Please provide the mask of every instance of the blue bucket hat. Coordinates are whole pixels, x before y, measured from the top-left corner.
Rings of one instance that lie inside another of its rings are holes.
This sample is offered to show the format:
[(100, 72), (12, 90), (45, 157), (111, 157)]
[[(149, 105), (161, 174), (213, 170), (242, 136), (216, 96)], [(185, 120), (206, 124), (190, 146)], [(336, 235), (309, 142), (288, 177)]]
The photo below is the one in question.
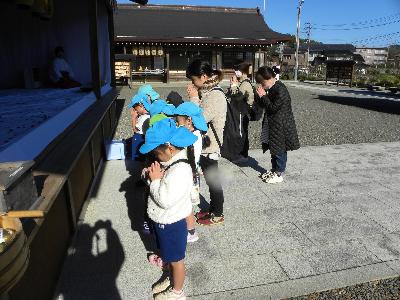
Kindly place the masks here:
[(135, 105), (142, 104), (147, 111), (149, 111), (151, 106), (151, 105), (148, 100), (148, 96), (146, 94), (138, 93), (131, 99), (131, 103), (128, 106), (128, 108), (131, 108), (135, 106)]
[(184, 102), (175, 109), (174, 115), (187, 116), (192, 118), (193, 124), (195, 128), (201, 131), (207, 131), (208, 129), (207, 123), (202, 113), (202, 109), (197, 105), (191, 102)]
[(151, 117), (152, 116), (162, 113), (168, 116), (173, 116), (175, 111), (175, 107), (171, 104), (168, 104), (166, 101), (162, 100), (156, 100), (151, 104), (149, 112)]
[(198, 138), (187, 129), (183, 127), (177, 127), (174, 121), (168, 118), (157, 122), (151, 127), (147, 131), (145, 137), (145, 143), (141, 146), (139, 150), (142, 154), (146, 154), (153, 150), (159, 146), (164, 144), (169, 143), (177, 147), (187, 147), (194, 144)]
[(150, 96), (151, 100), (154, 101), (160, 98), (160, 96), (153, 88), (150, 84), (146, 84), (141, 86), (140, 86), (138, 90), (138, 93), (145, 94), (149, 96)]

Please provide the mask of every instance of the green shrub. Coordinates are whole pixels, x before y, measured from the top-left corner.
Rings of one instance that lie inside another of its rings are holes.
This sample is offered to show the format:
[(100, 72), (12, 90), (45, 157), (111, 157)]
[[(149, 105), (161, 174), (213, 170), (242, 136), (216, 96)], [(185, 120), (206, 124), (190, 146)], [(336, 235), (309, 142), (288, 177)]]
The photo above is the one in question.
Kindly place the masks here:
[(400, 82), (400, 77), (395, 75), (384, 74), (380, 74), (376, 76), (375, 75), (374, 80), (375, 84), (380, 86), (391, 87), (399, 86)]

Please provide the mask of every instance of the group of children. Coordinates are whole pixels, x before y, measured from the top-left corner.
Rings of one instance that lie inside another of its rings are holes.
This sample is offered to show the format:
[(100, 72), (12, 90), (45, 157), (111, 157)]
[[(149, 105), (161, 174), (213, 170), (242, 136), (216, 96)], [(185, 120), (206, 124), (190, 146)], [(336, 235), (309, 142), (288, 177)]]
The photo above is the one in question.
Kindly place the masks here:
[[(154, 254), (149, 257), (150, 262), (158, 265), (169, 271), (170, 275), (153, 287), (153, 293), (156, 300), (169, 299), (186, 299), (183, 289), (185, 274), (184, 260), (187, 242), (196, 242), (199, 238), (195, 230), (196, 219), (192, 207), (200, 203), (199, 185), (200, 175), (200, 169), (199, 165), (202, 148), (202, 133), (207, 131), (208, 127), (200, 107), (192, 102), (184, 102), (179, 96), (172, 93), (172, 97), (166, 101), (162, 100), (159, 94), (147, 83), (139, 88), (137, 94), (133, 97), (129, 106), (132, 119), (132, 126), (134, 133), (132, 140), (132, 158), (144, 161), (144, 167), (142, 173), (142, 179), (148, 184), (147, 202), (147, 214), (152, 222), (152, 229), (155, 234), (159, 251), (159, 255)], [(147, 221), (144, 228), (150, 230)]]

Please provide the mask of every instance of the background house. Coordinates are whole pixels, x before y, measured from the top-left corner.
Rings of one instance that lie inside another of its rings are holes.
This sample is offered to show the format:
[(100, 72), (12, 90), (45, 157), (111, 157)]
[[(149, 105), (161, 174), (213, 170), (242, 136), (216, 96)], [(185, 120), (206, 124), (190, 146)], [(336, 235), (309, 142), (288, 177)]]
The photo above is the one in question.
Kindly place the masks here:
[(356, 53), (360, 54), (364, 59), (366, 64), (371, 65), (379, 65), (384, 64), (387, 62), (389, 53), (388, 48), (383, 48), (363, 47), (357, 47), (356, 49)]

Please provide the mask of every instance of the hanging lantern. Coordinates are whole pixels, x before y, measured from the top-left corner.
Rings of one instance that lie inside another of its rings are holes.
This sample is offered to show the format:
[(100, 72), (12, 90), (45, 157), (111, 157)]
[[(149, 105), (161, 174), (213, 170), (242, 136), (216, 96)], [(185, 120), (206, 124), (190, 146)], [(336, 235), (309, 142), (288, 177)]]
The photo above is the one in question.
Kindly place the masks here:
[(144, 47), (139, 47), (139, 56), (144, 56), (145, 54), (145, 52)]
[(133, 47), (132, 50), (132, 54), (136, 56), (139, 54), (139, 49), (137, 47)]
[(163, 56), (164, 54), (163, 48), (162, 47), (158, 47), (157, 51), (157, 55), (159, 56)]
[(149, 47), (145, 47), (145, 54), (146, 56), (150, 56), (151, 54), (151, 48)]
[(153, 46), (151, 48), (151, 54), (152, 56), (156, 56), (157, 54), (157, 47)]

